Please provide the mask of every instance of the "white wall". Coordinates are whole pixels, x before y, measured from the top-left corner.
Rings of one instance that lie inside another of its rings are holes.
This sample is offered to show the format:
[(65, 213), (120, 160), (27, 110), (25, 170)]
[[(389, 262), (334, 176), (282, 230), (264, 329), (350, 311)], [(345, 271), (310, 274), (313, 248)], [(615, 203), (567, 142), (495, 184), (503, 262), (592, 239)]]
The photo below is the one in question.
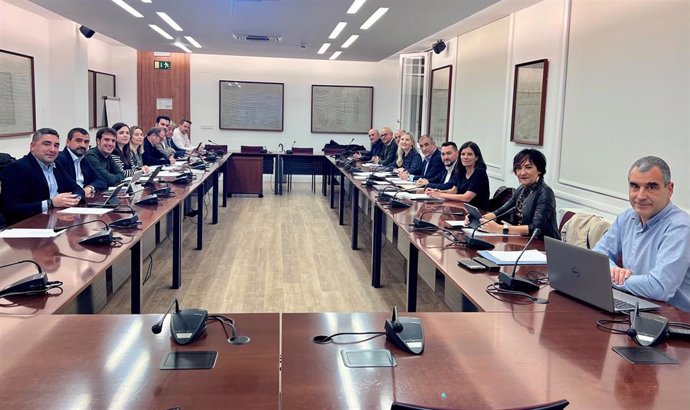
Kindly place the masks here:
[[(88, 93), (87, 70), (91, 69), (116, 74), (118, 95), (122, 96), (123, 118), (129, 121), (136, 121), (137, 106), (136, 77), (136, 51), (131, 48), (99, 40), (97, 34), (91, 39), (84, 38), (78, 31), (79, 25), (42, 9), (24, 0), (14, 0), (10, 3), (0, 0), (0, 48), (34, 57), (36, 124), (37, 128), (49, 127), (57, 130), (63, 138), (72, 127), (88, 128)], [(1, 150), (19, 158), (28, 152), (30, 135), (19, 137), (2, 138)]]
[(513, 155), (526, 146), (510, 142), (513, 71), (516, 64), (544, 58), (549, 59), (549, 70), (543, 146), (538, 148), (548, 157), (546, 181), (556, 192), (559, 209), (578, 208), (611, 217), (628, 207), (626, 181), (629, 164), (642, 155), (659, 155), (668, 161), (677, 184), (673, 202), (690, 208), (690, 180), (688, 166), (690, 123), (687, 119), (690, 107), (690, 2), (673, 0), (613, 2), (593, 2), (586, 0), (546, 0), (457, 38), (457, 56), (454, 66), (456, 81), (453, 138), (459, 144), (471, 138), (481, 146), (488, 166), (493, 191), (500, 185), (517, 186), (511, 171)]
[[(248, 57), (193, 54), (191, 58), (191, 104), (192, 140), (205, 141), (209, 139), (221, 144), (227, 144), (230, 149), (238, 150), (241, 145), (260, 145), (275, 151), (282, 142), (287, 150), (295, 140), (295, 147), (313, 147), (317, 153), (330, 139), (346, 145), (354, 136), (356, 143), (369, 147), (367, 134), (331, 134), (311, 133), (311, 85), (354, 85), (374, 87), (373, 126), (377, 128), (388, 126), (395, 129), (399, 115), (399, 74), (397, 58), (377, 63)], [(219, 84), (220, 80), (278, 82), (284, 83), (284, 130), (280, 132), (219, 130)]]

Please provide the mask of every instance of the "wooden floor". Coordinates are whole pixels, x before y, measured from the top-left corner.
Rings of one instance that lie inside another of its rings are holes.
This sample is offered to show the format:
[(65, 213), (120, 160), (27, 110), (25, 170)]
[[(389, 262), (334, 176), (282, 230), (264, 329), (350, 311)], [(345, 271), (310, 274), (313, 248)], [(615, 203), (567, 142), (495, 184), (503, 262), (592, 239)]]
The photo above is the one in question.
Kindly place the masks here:
[[(359, 251), (350, 250), (350, 228), (348, 219), (345, 226), (338, 226), (338, 211), (329, 209), (329, 198), (311, 192), (311, 184), (294, 182), (292, 191), (281, 196), (274, 196), (267, 182), (264, 197), (248, 196), (229, 198), (227, 208), (220, 208), (219, 224), (211, 225), (207, 222), (204, 228), (204, 250), (194, 250), (196, 239), (196, 226), (186, 217), (184, 225), (183, 260), (183, 280), (181, 289), (170, 289), (171, 246), (169, 241), (161, 243), (153, 255), (152, 275), (143, 288), (143, 313), (165, 312), (173, 298), (178, 298), (181, 308), (203, 308), (211, 312), (243, 313), (248, 312), (362, 312), (389, 311), (393, 305), (404, 306), (405, 288), (405, 260), (389, 241), (384, 247), (382, 258), (382, 288), (376, 289), (370, 286), (370, 269), (371, 249), (368, 218), (362, 215), (360, 219)], [(422, 311), (449, 311), (443, 300), (443, 284), (441, 279), (433, 292), (423, 281), (419, 281), (418, 309)], [(129, 283), (112, 294), (102, 313), (129, 313)], [(144, 273), (148, 265), (148, 258), (144, 265)]]

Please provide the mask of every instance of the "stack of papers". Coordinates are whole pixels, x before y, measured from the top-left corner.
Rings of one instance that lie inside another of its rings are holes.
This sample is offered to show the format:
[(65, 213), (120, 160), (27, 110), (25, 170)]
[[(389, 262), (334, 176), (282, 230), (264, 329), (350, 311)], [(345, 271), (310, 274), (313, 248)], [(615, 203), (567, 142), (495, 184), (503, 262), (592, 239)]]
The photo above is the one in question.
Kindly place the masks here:
[(52, 229), (32, 229), (16, 228), (14, 229), (6, 229), (0, 233), (0, 238), (51, 238), (55, 237), (59, 235), (65, 231), (56, 232)]
[[(478, 251), (479, 255), (499, 265), (514, 265), (521, 251), (483, 251)], [(518, 262), (518, 265), (547, 265), (546, 253), (536, 250), (526, 250)]]

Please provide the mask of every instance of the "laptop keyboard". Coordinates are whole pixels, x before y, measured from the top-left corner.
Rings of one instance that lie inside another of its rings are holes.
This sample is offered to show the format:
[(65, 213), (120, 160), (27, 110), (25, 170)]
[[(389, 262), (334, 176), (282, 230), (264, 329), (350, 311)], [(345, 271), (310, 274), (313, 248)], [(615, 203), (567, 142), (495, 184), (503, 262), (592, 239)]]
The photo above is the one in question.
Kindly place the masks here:
[(635, 305), (620, 299), (614, 298), (614, 309), (617, 311), (625, 311), (634, 310), (635, 306)]

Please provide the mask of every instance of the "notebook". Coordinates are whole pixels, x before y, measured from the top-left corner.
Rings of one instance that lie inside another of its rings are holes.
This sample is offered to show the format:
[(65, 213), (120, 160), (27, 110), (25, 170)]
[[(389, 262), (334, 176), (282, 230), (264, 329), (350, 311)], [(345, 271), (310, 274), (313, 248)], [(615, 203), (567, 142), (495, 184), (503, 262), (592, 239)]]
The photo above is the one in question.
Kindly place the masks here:
[(574, 298), (611, 313), (616, 313), (635, 310), (635, 302), (639, 302), (639, 310), (655, 310), (661, 307), (644, 299), (639, 298), (613, 288), (610, 275), (609, 260), (606, 255), (584, 248), (563, 242), (549, 237), (545, 237), (546, 252), (549, 274), (549, 283), (552, 288)]

